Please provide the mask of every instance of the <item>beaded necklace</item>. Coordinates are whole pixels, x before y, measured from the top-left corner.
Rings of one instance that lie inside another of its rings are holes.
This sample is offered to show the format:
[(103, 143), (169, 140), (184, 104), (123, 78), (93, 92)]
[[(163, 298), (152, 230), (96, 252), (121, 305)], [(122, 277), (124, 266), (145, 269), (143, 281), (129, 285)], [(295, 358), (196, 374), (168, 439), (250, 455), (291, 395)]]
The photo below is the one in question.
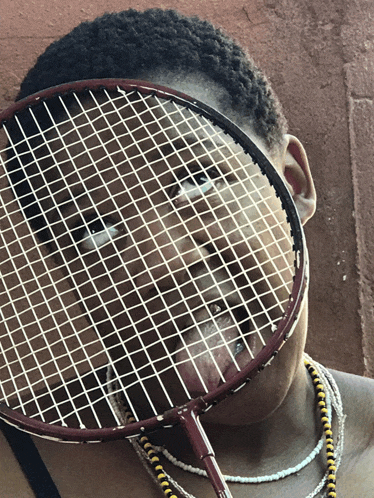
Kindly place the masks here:
[[(321, 451), (324, 439), (326, 443), (327, 471), (318, 485), (306, 498), (314, 498), (326, 485), (328, 498), (336, 498), (336, 473), (340, 464), (343, 449), (345, 417), (343, 411), (340, 393), (334, 379), (325, 367), (313, 361), (305, 353), (304, 364), (312, 379), (315, 390), (323, 428), (323, 436), (310, 454), (298, 465), (269, 476), (248, 477), (234, 476), (223, 476), (227, 482), (236, 482), (246, 484), (268, 482), (282, 479), (297, 472), (307, 466)], [(188, 493), (169, 475), (165, 471), (157, 454), (161, 453), (174, 465), (192, 473), (207, 477), (206, 470), (196, 468), (179, 461), (163, 448), (153, 446), (147, 436), (143, 435), (136, 441), (133, 437), (130, 441), (146, 469), (155, 481), (159, 483), (166, 498), (178, 498), (171, 488), (177, 490), (182, 498), (196, 498)], [(130, 423), (136, 421), (130, 412), (122, 406), (118, 394), (114, 394), (111, 398), (112, 405), (117, 415), (123, 423)], [(338, 420), (338, 443), (335, 449), (334, 442), (332, 431), (332, 406), (335, 410)], [(109, 381), (109, 391), (114, 392)], [(108, 370), (108, 379), (110, 375)]]

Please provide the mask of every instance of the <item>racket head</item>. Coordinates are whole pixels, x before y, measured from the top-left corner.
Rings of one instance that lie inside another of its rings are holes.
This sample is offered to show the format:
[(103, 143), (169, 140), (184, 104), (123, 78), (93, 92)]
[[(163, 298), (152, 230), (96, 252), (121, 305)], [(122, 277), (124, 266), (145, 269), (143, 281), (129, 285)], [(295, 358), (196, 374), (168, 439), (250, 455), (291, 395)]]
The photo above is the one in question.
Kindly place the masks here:
[[(91, 80), (62, 85), (39, 93), (14, 104), (0, 115), (4, 147), (1, 160), (2, 288), (2, 320), (0, 377), (2, 381), (1, 418), (28, 432), (64, 441), (100, 441), (134, 435), (140, 431), (178, 423), (181, 405), (200, 413), (242, 387), (270, 362), (294, 330), (307, 282), (307, 259), (302, 226), (294, 202), (284, 182), (265, 155), (242, 130), (216, 110), (182, 93), (146, 82), (130, 80)], [(120, 392), (137, 421), (124, 427), (113, 407), (113, 397)], [(97, 217), (103, 207), (110, 222), (97, 232)], [(131, 288), (115, 279), (123, 265)], [(181, 247), (192, 238), (194, 242), (185, 252)], [(127, 193), (125, 202), (117, 184)], [(106, 272), (106, 280), (100, 284), (100, 276)], [(121, 300), (121, 309), (112, 309)], [(79, 247), (85, 245), (83, 257)]]

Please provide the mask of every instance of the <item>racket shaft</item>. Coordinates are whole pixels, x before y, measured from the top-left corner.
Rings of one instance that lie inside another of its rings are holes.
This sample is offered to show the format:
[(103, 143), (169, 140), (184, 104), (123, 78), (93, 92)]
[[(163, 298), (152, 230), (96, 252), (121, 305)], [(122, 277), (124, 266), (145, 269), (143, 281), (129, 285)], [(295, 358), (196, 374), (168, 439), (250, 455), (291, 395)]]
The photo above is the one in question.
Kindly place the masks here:
[(180, 412), (180, 422), (190, 441), (197, 458), (203, 462), (209, 478), (218, 498), (233, 498), (216, 461), (213, 449), (196, 413), (192, 410), (185, 407), (185, 410)]
[(232, 498), (232, 495), (228, 487), (220, 470), (216, 461), (215, 456), (210, 455), (203, 458), (204, 464), (212, 485), (216, 493), (218, 498)]

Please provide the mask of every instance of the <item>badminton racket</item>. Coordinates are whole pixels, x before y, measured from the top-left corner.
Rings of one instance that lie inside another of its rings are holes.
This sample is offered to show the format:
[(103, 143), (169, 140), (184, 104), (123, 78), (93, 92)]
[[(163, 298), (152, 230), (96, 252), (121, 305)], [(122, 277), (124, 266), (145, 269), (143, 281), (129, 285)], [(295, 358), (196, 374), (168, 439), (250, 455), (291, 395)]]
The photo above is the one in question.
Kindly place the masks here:
[[(218, 497), (231, 496), (214, 458), (214, 453), (198, 418), (201, 414), (248, 383), (260, 371), (269, 364), (294, 330), (306, 286), (307, 266), (302, 227), (290, 193), (275, 168), (243, 131), (221, 114), (193, 98), (170, 89), (135, 80), (91, 80), (53, 87), (16, 103), (1, 114), (0, 234), (0, 418), (31, 434), (67, 442), (95, 442), (135, 436), (158, 428), (182, 424), (199, 459), (203, 461)], [(120, 395), (135, 421), (124, 426), (112, 401)]]

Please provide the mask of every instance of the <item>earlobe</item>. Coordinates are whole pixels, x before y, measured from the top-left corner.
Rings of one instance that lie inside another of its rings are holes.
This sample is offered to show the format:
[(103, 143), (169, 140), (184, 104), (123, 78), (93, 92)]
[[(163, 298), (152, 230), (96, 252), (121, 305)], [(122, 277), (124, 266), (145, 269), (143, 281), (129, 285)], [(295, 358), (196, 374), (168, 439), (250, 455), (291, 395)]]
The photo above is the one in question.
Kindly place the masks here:
[(283, 165), (283, 171), (286, 182), (291, 192), (301, 220), (304, 225), (314, 214), (316, 205), (316, 194), (313, 180), (311, 174), (307, 157), (304, 148), (298, 139), (291, 135), (286, 135), (285, 138), (286, 141), (284, 150)]

